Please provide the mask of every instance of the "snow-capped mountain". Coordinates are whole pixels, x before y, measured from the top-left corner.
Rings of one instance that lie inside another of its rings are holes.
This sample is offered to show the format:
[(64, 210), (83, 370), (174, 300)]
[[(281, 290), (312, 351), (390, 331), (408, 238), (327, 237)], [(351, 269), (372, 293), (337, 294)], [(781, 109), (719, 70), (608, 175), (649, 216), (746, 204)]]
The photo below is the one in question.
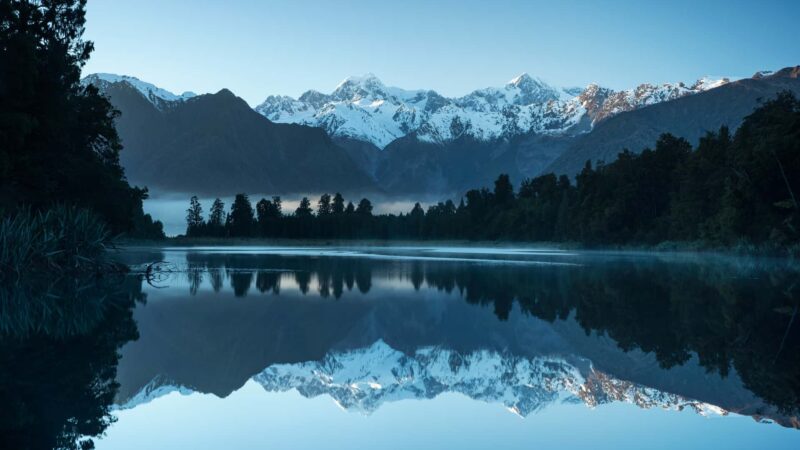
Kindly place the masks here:
[(431, 90), (407, 90), (386, 86), (373, 74), (347, 78), (329, 95), (310, 90), (296, 99), (285, 96), (270, 96), (254, 109), (274, 122), (297, 123), (322, 127), (332, 136), (346, 137), (370, 142), (382, 149), (395, 139), (413, 133), (423, 142), (446, 142), (465, 135), (486, 141), (532, 132), (544, 134), (559, 134), (589, 131), (594, 123), (618, 113), (700, 92), (726, 84), (730, 79), (702, 79), (689, 86), (682, 83), (657, 85), (643, 84), (631, 90), (615, 91), (592, 84), (585, 88), (558, 88), (527, 74), (520, 75), (502, 87), (481, 89), (459, 98), (446, 98)]
[(367, 348), (329, 354), (320, 361), (271, 366), (253, 378), (269, 392), (296, 389), (302, 396), (311, 397), (328, 394), (344, 409), (367, 413), (373, 412), (386, 402), (408, 399), (431, 399), (444, 392), (458, 392), (480, 401), (502, 404), (517, 415), (525, 416), (536, 412), (555, 402), (582, 402), (591, 407), (616, 401), (632, 403), (643, 408), (657, 407), (678, 410), (689, 407), (701, 414), (728, 414), (716, 406), (617, 379), (593, 369), (588, 361), (581, 361), (587, 368), (581, 369), (559, 357), (541, 357), (529, 358), (503, 354), (492, 351), (481, 351), (465, 354), (437, 347), (421, 348), (410, 356), (393, 349), (380, 340)]
[[(558, 88), (527, 74), (516, 77), (502, 87), (480, 89), (460, 98), (447, 98), (431, 90), (408, 90), (386, 86), (373, 74), (357, 77), (350, 77), (341, 82), (329, 95), (311, 89), (296, 99), (287, 96), (271, 95), (254, 110), (276, 123), (296, 123), (324, 128), (330, 136), (352, 138), (371, 143), (382, 149), (396, 139), (412, 133), (422, 142), (444, 143), (462, 136), (470, 136), (483, 142), (532, 132), (548, 135), (573, 134), (589, 131), (594, 124), (619, 113), (705, 91), (729, 83), (729, 78), (713, 79), (704, 77), (691, 85), (681, 83), (656, 85), (642, 84), (631, 90), (615, 91), (592, 83), (585, 88)], [(176, 94), (131, 76), (98, 73), (86, 76), (82, 83), (91, 83), (103, 89), (105, 85), (123, 82), (135, 89), (158, 108), (163, 109), (175, 102), (181, 102), (196, 96), (192, 91)]]
[(82, 84), (92, 84), (103, 90), (105, 84), (111, 84), (123, 82), (140, 92), (144, 97), (160, 109), (173, 102), (184, 101), (197, 95), (197, 94), (187, 91), (178, 95), (149, 83), (140, 80), (136, 77), (106, 73), (96, 73), (87, 76), (82, 79)]
[[(616, 402), (630, 403), (642, 408), (657, 408), (680, 411), (688, 408), (702, 415), (728, 415), (728, 411), (713, 405), (615, 378), (593, 368), (589, 361), (582, 359), (573, 364), (557, 356), (528, 358), (484, 350), (465, 354), (436, 347), (420, 348), (411, 356), (395, 350), (381, 340), (363, 349), (329, 353), (322, 360), (302, 363), (272, 365), (252, 378), (268, 392), (283, 392), (294, 389), (307, 398), (328, 395), (343, 409), (364, 414), (373, 413), (385, 403), (408, 399), (431, 399), (443, 393), (460, 393), (478, 401), (501, 404), (512, 413), (525, 417), (558, 402), (582, 403), (590, 407)], [(131, 409), (173, 392), (188, 396), (194, 392), (190, 387), (180, 385), (158, 376), (129, 399), (116, 406), (118, 410)]]

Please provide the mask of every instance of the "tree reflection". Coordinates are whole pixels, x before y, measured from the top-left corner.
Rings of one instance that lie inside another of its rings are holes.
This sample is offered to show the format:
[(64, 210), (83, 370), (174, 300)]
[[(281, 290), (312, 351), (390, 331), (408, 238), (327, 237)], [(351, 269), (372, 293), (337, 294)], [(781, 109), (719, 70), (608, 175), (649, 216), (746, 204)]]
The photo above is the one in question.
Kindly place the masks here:
[(109, 410), (119, 387), (115, 379), (120, 347), (139, 336), (132, 317), (132, 309), (136, 300), (143, 300), (140, 280), (120, 275), (98, 279), (62, 280), (49, 284), (37, 281), (0, 287), (0, 415), (0, 448), (16, 449), (33, 448), (93, 448), (90, 436), (99, 436), (114, 420)]
[[(491, 307), (499, 320), (507, 320), (516, 308), (523, 313), (548, 321), (573, 319), (588, 333), (607, 335), (624, 351), (637, 349), (654, 354), (663, 368), (685, 364), (694, 354), (705, 368), (724, 376), (735, 369), (750, 390), (788, 414), (797, 412), (800, 398), (800, 324), (793, 323), (800, 300), (797, 290), (798, 271), (784, 265), (750, 260), (688, 260), (666, 263), (655, 258), (597, 260), (579, 267), (494, 264), (408, 260), (377, 260), (365, 258), (315, 258), (254, 255), (191, 255), (188, 259), (201, 259), (211, 273), (227, 268), (235, 296), (246, 295), (254, 276), (259, 292), (277, 292), (278, 270), (292, 273), (301, 293), (308, 294), (314, 279), (318, 296), (341, 298), (345, 289), (366, 294), (373, 290), (373, 277), (403, 282), (415, 290), (426, 288), (459, 295), (469, 303)], [(236, 267), (256, 267), (248, 271)]]
[(264, 293), (271, 292), (275, 294), (280, 294), (280, 272), (274, 271), (258, 271), (256, 278), (256, 287), (260, 293)]

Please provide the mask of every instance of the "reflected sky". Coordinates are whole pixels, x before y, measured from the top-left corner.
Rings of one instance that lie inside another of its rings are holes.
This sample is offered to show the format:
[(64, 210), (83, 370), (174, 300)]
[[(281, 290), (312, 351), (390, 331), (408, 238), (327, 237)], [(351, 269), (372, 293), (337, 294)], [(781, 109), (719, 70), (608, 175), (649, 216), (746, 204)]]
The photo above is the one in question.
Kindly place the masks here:
[(800, 440), (797, 430), (760, 424), (742, 416), (703, 417), (687, 410), (680, 412), (656, 409), (644, 410), (630, 404), (616, 403), (593, 409), (574, 404), (558, 404), (535, 416), (523, 419), (493, 404), (477, 402), (459, 394), (445, 393), (432, 400), (411, 400), (389, 404), (369, 416), (343, 411), (329, 398), (321, 397), (306, 399), (296, 392), (266, 393), (255, 381), (248, 381), (244, 386), (224, 399), (208, 394), (181, 395), (174, 393), (132, 410), (118, 412), (119, 421), (104, 439), (97, 441), (99, 449), (184, 448), (208, 449), (231, 448), (343, 448), (363, 449), (386, 448), (457, 448), (474, 449), (497, 448), (664, 448), (796, 448)]
[(122, 347), (114, 412), (119, 419), (96, 444), (100, 448), (254, 448), (275, 447), (420, 448), (504, 446), (510, 448), (586, 445), (595, 448), (750, 447), (793, 448), (800, 444), (797, 415), (799, 332), (794, 326), (796, 268), (783, 261), (683, 255), (609, 254), (533, 249), (509, 249), (360, 247), (356, 248), (207, 248), (129, 249), (120, 256), (140, 271), (148, 261), (163, 261), (161, 276), (141, 284), (146, 300), (133, 311), (140, 338)]

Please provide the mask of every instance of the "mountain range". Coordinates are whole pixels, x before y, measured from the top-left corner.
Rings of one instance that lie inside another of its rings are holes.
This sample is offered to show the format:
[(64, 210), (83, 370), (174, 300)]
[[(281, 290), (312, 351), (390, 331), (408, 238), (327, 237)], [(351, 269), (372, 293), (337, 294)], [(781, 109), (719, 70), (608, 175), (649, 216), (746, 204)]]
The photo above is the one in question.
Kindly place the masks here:
[(365, 141), (383, 149), (396, 139), (412, 134), (421, 142), (444, 144), (466, 136), (482, 141), (508, 139), (528, 133), (551, 135), (588, 131), (592, 125), (618, 113), (708, 90), (729, 83), (729, 79), (702, 79), (689, 86), (682, 83), (657, 85), (643, 84), (628, 91), (615, 91), (592, 84), (585, 88), (557, 88), (527, 74), (520, 75), (502, 87), (481, 89), (459, 98), (447, 98), (431, 90), (410, 90), (388, 87), (372, 74), (361, 77), (351, 77), (341, 82), (329, 96), (316, 91), (307, 91), (296, 100), (285, 96), (270, 96), (254, 109), (274, 122), (299, 123), (324, 128), (329, 135)]
[(447, 98), (431, 90), (408, 90), (387, 86), (373, 75), (346, 78), (329, 94), (311, 90), (296, 98), (272, 95), (253, 109), (228, 90), (200, 96), (190, 92), (177, 95), (132, 77), (104, 74), (88, 75), (83, 82), (96, 85), (122, 113), (117, 126), (126, 148), (121, 159), (131, 181), (159, 190), (227, 195), (237, 192), (266, 193), (312, 193), (324, 190), (395, 195), (460, 196), (466, 189), (490, 184), (499, 173), (509, 173), (514, 181), (548, 172), (575, 175), (587, 161), (612, 161), (623, 148), (636, 152), (652, 145), (660, 134), (668, 131), (696, 143), (701, 136), (724, 125), (734, 128), (762, 101), (785, 89), (800, 93), (800, 65), (739, 80), (702, 78), (692, 83), (642, 84), (630, 90), (616, 91), (592, 83), (585, 88), (556, 87), (523, 73), (502, 87), (480, 89), (462, 97)]
[[(342, 352), (330, 352), (322, 360), (269, 366), (251, 378), (268, 392), (281, 392), (295, 390), (306, 398), (328, 395), (343, 409), (370, 415), (386, 403), (410, 399), (432, 399), (443, 393), (456, 392), (478, 401), (501, 404), (512, 413), (526, 417), (559, 402), (582, 403), (589, 407), (616, 402), (630, 403), (644, 409), (657, 408), (672, 410), (690, 409), (701, 415), (727, 415), (728, 411), (713, 405), (615, 378), (592, 367), (589, 361), (582, 360), (579, 367), (562, 358), (553, 356), (527, 358), (485, 350), (465, 354), (437, 347), (421, 348), (411, 355), (407, 355), (379, 340), (368, 347)], [(173, 392), (188, 396), (197, 391), (158, 375), (132, 397), (117, 407), (121, 409), (132, 409)]]

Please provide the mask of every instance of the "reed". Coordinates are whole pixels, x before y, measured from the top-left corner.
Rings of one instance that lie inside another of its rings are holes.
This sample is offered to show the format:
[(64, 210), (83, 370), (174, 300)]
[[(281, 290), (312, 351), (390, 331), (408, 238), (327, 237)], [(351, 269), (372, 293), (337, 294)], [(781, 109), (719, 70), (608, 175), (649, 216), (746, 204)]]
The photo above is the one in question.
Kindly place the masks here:
[(70, 206), (56, 206), (48, 210), (35, 212), (28, 209), (24, 209), (0, 219), (0, 279), (18, 279), (27, 274), (35, 273), (56, 276), (78, 273), (95, 272), (108, 265), (105, 258), (107, 247), (110, 243), (110, 234), (104, 222), (90, 211)]

